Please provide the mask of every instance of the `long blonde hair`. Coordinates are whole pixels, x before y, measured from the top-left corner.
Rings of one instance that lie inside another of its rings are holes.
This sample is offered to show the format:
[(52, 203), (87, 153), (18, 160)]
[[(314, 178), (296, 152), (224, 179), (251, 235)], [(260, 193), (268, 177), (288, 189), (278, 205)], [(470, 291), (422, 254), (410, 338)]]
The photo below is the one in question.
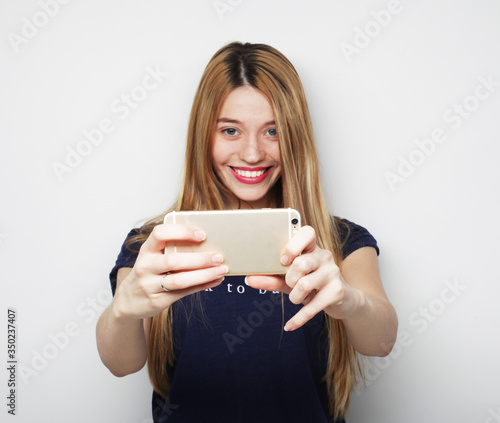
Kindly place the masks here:
[[(261, 91), (268, 99), (273, 109), (279, 141), (282, 171), (280, 177), (270, 192), (274, 207), (293, 207), (301, 213), (303, 224), (313, 226), (317, 235), (317, 244), (322, 248), (332, 251), (337, 264), (341, 267), (342, 251), (338, 231), (339, 220), (331, 216), (321, 188), (317, 153), (307, 103), (300, 79), (292, 64), (277, 50), (267, 45), (234, 42), (220, 49), (211, 59), (204, 72), (194, 99), (189, 122), (183, 179), (177, 202), (170, 210), (211, 210), (224, 209), (227, 198), (234, 196), (218, 179), (212, 165), (212, 142), (220, 109), (227, 95), (238, 86), (249, 85)], [(343, 417), (348, 410), (350, 393), (356, 382), (356, 370), (359, 366), (357, 355), (348, 338), (342, 321), (332, 318), (325, 314), (329, 343), (327, 370), (325, 377), (329, 398), (330, 413), (336, 417)], [(169, 381), (166, 369), (174, 363), (172, 339), (172, 310), (170, 308), (152, 318), (148, 359), (148, 370), (153, 387), (161, 396), (167, 396), (169, 389)], [(131, 242), (145, 239), (155, 225), (162, 222), (164, 213), (145, 224), (138, 237)]]

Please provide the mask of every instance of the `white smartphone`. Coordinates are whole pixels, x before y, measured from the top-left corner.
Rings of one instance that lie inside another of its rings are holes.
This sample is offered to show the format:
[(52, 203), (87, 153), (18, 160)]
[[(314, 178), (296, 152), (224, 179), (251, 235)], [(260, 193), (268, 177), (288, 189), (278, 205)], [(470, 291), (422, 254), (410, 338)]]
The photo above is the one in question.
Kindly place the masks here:
[(206, 239), (202, 243), (182, 241), (168, 242), (164, 253), (187, 252), (211, 252), (223, 254), (225, 264), (229, 270), (228, 275), (262, 275), (285, 274), (288, 267), (281, 264), (280, 259), (282, 249), (300, 227), (300, 214), (296, 209), (287, 209), (263, 209), (208, 211), (184, 211), (168, 213), (164, 219), (164, 223), (173, 224), (182, 224), (201, 229), (206, 235)]

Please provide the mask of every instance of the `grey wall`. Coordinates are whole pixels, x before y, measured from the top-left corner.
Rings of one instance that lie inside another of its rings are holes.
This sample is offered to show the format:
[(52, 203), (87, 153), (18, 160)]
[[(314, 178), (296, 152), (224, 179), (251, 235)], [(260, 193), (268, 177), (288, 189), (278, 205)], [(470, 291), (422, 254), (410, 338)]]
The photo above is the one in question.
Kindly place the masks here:
[[(0, 18), (0, 173), (1, 177), (0, 248), (1, 355), (6, 366), (7, 308), (17, 309), (17, 422), (150, 422), (151, 389), (145, 371), (122, 379), (114, 378), (99, 361), (95, 344), (95, 323), (111, 298), (107, 276), (128, 230), (140, 220), (162, 212), (175, 198), (179, 184), (188, 114), (196, 85), (209, 58), (221, 45), (233, 40), (271, 43), (289, 57), (301, 75), (308, 97), (332, 211), (368, 228), (379, 241), (381, 269), (385, 287), (399, 314), (400, 326), (397, 346), (388, 358), (372, 360), (367, 386), (355, 391), (349, 422), (500, 422), (500, 372), (498, 247), (500, 206), (499, 202), (500, 56), (500, 4), (497, 0), (347, 1), (201, 1), (26, 1), (2, 0)], [(1, 390), (7, 394), (8, 373), (3, 372)]]

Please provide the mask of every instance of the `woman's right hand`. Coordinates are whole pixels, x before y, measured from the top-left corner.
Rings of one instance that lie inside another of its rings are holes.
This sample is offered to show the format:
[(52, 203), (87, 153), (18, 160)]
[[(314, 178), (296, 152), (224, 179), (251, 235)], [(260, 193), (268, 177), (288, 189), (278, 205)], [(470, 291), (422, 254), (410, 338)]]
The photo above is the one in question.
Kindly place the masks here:
[[(204, 242), (205, 234), (198, 229), (183, 225), (159, 224), (153, 230), (140, 249), (135, 265), (129, 274), (118, 286), (113, 301), (114, 315), (121, 318), (144, 319), (156, 315), (178, 300), (185, 296), (219, 285), (228, 271), (227, 267), (222, 264), (223, 258), (220, 254), (204, 252), (180, 253), (171, 253), (165, 254), (164, 250), (167, 242), (172, 241), (189, 241), (197, 243)], [(162, 289), (161, 283), (169, 292)]]

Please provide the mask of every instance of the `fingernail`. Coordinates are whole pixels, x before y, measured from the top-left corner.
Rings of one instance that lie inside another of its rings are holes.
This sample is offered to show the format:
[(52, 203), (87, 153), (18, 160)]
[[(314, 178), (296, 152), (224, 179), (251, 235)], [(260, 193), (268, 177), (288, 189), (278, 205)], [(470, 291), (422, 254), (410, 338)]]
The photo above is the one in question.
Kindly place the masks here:
[(289, 259), (287, 255), (282, 255), (280, 259), (280, 262), (284, 265), (288, 265), (288, 263)]
[(194, 234), (196, 239), (202, 241), (206, 239), (206, 236), (204, 232), (200, 231), (195, 231)]
[(219, 264), (223, 262), (223, 256), (220, 254), (215, 254), (214, 256), (213, 254), (212, 260), (214, 264)]
[(244, 280), (245, 284), (248, 286), (250, 286), (247, 279), (248, 277), (247, 275)]
[(227, 266), (223, 265), (216, 268), (216, 274), (219, 276), (221, 276), (227, 273), (228, 273), (229, 270)]
[(289, 323), (287, 323), (284, 328), (284, 331), (288, 332), (293, 330), (293, 326)]

